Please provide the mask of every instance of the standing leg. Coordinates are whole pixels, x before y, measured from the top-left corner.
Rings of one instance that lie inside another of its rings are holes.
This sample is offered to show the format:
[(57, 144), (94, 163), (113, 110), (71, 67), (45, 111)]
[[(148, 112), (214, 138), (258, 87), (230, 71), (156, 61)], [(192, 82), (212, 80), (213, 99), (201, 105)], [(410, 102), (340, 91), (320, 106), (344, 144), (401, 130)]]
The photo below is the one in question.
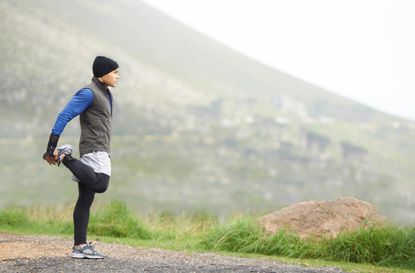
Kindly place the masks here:
[(94, 192), (89, 189), (84, 185), (82, 183), (78, 183), (78, 188), (79, 194), (77, 202), (74, 211), (73, 215), (74, 227), (74, 239), (75, 245), (86, 244), (87, 242), (87, 231), (89, 219), (90, 210), (92, 203), (94, 199), (95, 192)]

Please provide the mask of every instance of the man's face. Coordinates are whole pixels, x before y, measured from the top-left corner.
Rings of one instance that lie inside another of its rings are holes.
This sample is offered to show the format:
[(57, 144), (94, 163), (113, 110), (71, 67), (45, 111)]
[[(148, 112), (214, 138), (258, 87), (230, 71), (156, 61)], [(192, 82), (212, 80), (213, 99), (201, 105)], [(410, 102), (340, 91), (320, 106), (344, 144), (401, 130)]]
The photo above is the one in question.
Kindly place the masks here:
[(109, 86), (114, 87), (117, 85), (119, 77), (119, 72), (117, 68), (109, 73), (99, 78), (100, 81), (105, 84)]

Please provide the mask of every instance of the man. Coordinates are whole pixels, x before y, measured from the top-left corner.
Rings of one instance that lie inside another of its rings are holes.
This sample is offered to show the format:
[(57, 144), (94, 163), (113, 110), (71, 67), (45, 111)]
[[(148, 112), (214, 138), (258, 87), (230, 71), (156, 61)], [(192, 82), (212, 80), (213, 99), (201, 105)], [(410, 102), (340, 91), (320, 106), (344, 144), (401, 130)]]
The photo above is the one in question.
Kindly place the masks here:
[[(72, 172), (74, 180), (78, 182), (79, 196), (73, 213), (74, 229), (74, 244), (71, 257), (76, 258), (102, 259), (104, 256), (95, 251), (93, 247), (87, 243), (87, 230), (89, 219), (90, 208), (94, 199), (95, 193), (104, 193), (108, 186), (111, 173), (110, 150), (111, 128), (113, 97), (108, 87), (116, 87), (119, 78), (117, 62), (104, 56), (97, 56), (93, 63), (93, 75), (92, 82), (77, 92), (57, 118), (51, 133), (43, 158), (50, 164), (64, 165)], [(81, 134), (79, 144), (80, 160), (73, 158), (71, 145), (66, 145), (56, 148), (59, 138), (68, 122), (80, 114)]]

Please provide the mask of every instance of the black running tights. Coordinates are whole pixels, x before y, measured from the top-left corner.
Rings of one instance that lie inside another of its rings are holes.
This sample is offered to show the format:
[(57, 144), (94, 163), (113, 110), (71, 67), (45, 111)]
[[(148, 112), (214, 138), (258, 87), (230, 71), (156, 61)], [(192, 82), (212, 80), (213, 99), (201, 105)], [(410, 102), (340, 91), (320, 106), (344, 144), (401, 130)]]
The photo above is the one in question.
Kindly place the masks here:
[(110, 176), (102, 173), (95, 173), (93, 169), (80, 161), (70, 156), (65, 156), (63, 163), (80, 181), (78, 184), (78, 188), (79, 194), (73, 214), (74, 228), (74, 245), (86, 244), (87, 231), (89, 219), (90, 210), (94, 197), (95, 193), (102, 193), (106, 191), (109, 183)]

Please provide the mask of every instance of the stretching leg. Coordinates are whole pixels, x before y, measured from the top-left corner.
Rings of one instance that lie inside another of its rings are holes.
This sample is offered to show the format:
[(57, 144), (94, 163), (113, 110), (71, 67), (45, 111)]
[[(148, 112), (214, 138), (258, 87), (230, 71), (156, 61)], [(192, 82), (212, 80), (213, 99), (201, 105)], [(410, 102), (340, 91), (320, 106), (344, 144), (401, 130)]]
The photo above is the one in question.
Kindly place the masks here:
[(97, 193), (102, 193), (106, 191), (108, 187), (110, 177), (108, 175), (101, 173), (95, 173), (91, 167), (86, 165), (79, 160), (72, 157), (72, 156), (68, 155), (63, 159), (62, 163), (79, 179), (81, 183), (89, 189)]

